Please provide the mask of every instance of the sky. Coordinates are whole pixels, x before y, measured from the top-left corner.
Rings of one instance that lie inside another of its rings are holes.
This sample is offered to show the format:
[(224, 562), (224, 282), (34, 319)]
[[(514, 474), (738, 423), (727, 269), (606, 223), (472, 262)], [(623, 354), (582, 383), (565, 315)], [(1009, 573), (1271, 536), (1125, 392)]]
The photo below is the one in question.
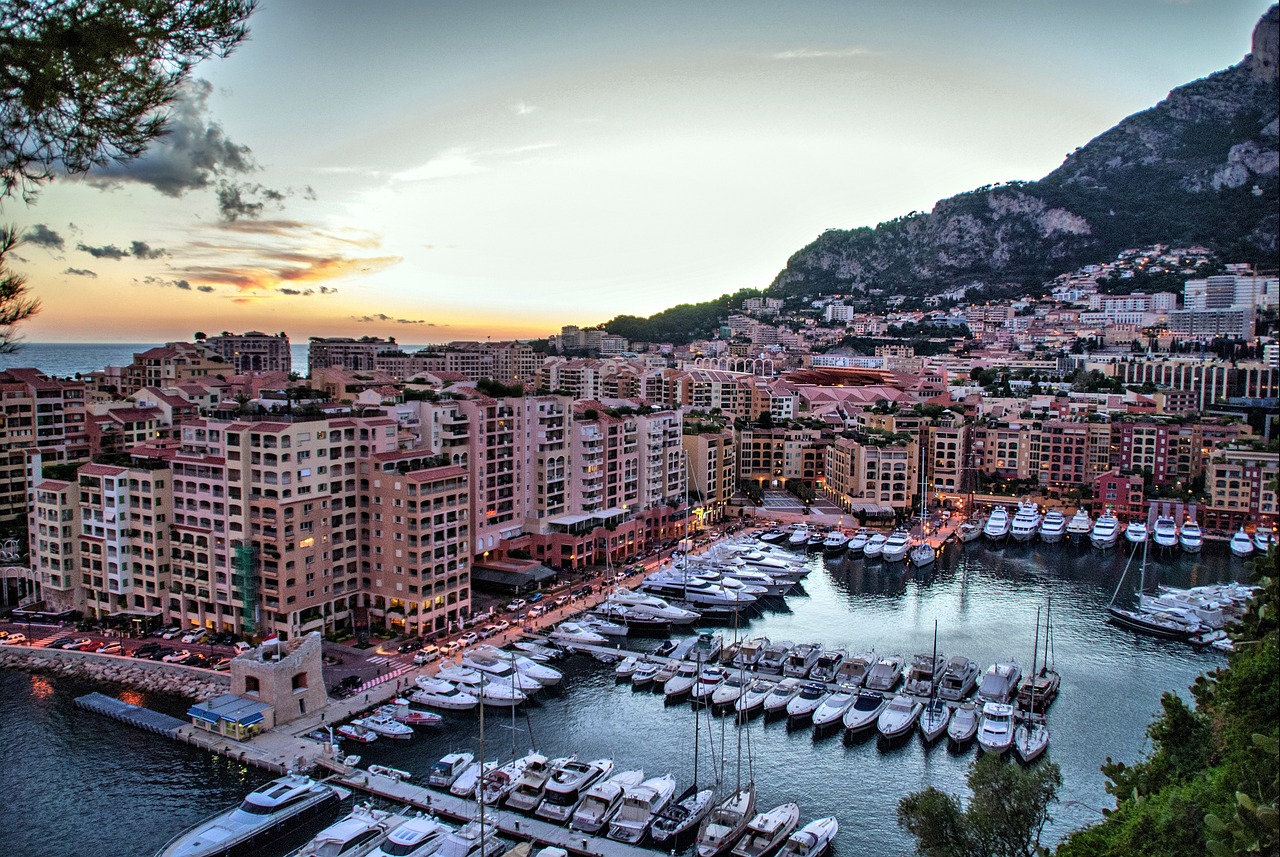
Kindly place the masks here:
[(312, 336), (391, 336), (403, 343), (542, 337), (567, 324), (588, 326), (770, 284), (790, 256), (827, 229), (874, 225), (984, 184), (1040, 178), (1061, 164), (1066, 154), (1180, 85), (1236, 63), (1248, 52), (1252, 28), (1271, 3), (1258, 0), (1008, 0), (856, 0), (580, 2), (329, 2), (325, 0), (260, 0), (247, 40), (229, 57), (200, 63), (170, 113), (170, 133), (136, 161), (47, 185), (33, 203), (0, 202), (0, 220), (27, 230), (13, 266), (26, 274), (44, 309), (21, 332), (29, 342), (158, 342), (226, 331), (285, 331), (295, 343)]

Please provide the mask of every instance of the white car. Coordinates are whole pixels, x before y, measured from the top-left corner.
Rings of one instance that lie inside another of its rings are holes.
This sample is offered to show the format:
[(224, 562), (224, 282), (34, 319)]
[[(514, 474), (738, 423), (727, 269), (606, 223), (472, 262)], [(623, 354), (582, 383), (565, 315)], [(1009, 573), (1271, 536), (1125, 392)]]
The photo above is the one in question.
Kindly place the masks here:
[(4, 639), (1, 642), (6, 645), (15, 645), (24, 644), (28, 641), (26, 635), (21, 633), (15, 633), (9, 635)]
[(507, 604), (505, 609), (512, 612), (521, 610), (527, 606), (527, 601), (524, 599), (516, 599)]
[(413, 663), (419, 666), (431, 663), (439, 659), (440, 653), (437, 647), (433, 646), (428, 646), (414, 654)]
[(198, 628), (184, 635), (180, 640), (185, 644), (192, 644), (201, 642), (208, 634), (207, 629), (202, 628)]
[(176, 663), (185, 660), (191, 656), (191, 652), (187, 650), (179, 650), (163, 657), (162, 660), (167, 663)]

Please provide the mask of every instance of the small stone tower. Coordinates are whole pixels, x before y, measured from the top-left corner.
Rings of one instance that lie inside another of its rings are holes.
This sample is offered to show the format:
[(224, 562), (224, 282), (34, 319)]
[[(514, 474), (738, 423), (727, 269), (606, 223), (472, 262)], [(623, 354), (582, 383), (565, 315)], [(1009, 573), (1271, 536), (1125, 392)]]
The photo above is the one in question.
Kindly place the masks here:
[(273, 707), (275, 724), (280, 725), (322, 709), (328, 701), (322, 673), (322, 636), (316, 631), (303, 637), (285, 642), (274, 639), (265, 641), (256, 648), (233, 659), (231, 663), (231, 690), (234, 694), (255, 699)]

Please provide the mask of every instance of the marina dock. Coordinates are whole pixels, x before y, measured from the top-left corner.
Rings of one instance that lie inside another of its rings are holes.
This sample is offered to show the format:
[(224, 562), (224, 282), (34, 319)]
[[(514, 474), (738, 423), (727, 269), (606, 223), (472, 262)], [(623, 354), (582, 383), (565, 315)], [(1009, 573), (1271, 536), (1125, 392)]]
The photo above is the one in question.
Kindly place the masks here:
[(185, 721), (99, 693), (93, 692), (75, 699), (74, 704), (79, 708), (99, 713), (121, 722), (175, 739), (179, 729), (187, 725)]

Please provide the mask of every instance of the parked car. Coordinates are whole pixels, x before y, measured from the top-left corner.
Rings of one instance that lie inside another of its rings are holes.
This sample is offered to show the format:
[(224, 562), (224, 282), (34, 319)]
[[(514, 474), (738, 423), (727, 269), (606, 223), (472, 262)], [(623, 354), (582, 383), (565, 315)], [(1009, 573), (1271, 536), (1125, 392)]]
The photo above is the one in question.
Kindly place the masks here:
[(121, 643), (116, 641), (105, 642), (98, 651), (99, 654), (114, 654), (118, 655), (123, 653), (123, 647)]
[(479, 642), (480, 636), (475, 632), (469, 632), (459, 637), (459, 642), (464, 646), (470, 646)]
[(215, 671), (230, 671), (231, 657), (222, 657), (212, 663), (209, 668)]
[(528, 603), (533, 604), (542, 601), (544, 597), (543, 593), (539, 592), (535, 592), (528, 597)]
[(190, 651), (183, 649), (162, 656), (161, 661), (168, 663), (178, 663), (190, 658), (192, 654)]
[(425, 643), (420, 639), (414, 639), (405, 640), (398, 647), (398, 653), (404, 653), (416, 651), (422, 648)]
[(182, 636), (181, 641), (185, 644), (193, 644), (202, 642), (209, 634), (208, 630), (203, 628), (198, 628)]
[(534, 605), (528, 612), (528, 618), (536, 618), (546, 613), (546, 608), (541, 605)]
[(464, 647), (464, 643), (458, 640), (454, 640), (444, 645), (441, 649), (441, 653), (446, 656), (452, 655), (457, 653)]
[(510, 623), (504, 620), (500, 620), (492, 626), (497, 632), (501, 632), (507, 630), (511, 627)]
[(506, 605), (505, 609), (512, 612), (524, 609), (528, 603), (525, 599), (515, 599)]
[(414, 655), (413, 664), (419, 666), (431, 663), (440, 658), (439, 648), (433, 645), (424, 646), (424, 647)]
[(238, 655), (251, 650), (253, 646), (246, 642), (242, 641), (238, 641), (233, 644), (233, 651)]
[(160, 647), (144, 656), (148, 659), (155, 661), (159, 661), (163, 660), (175, 652), (173, 649), (166, 647)]
[(204, 654), (196, 653), (179, 662), (185, 666), (204, 667), (208, 667), (210, 661)]
[(236, 642), (237, 638), (236, 634), (232, 632), (222, 632), (211, 636), (208, 641), (212, 644), (217, 645), (230, 645)]
[(26, 635), (21, 633), (10, 633), (3, 641), (4, 644), (9, 645), (17, 645), (24, 644), (28, 641)]
[(91, 651), (96, 651), (101, 644), (97, 641), (87, 638), (79, 638), (63, 647), (68, 650)]
[(569, 595), (561, 595), (554, 599), (552, 603), (553, 607), (560, 607), (568, 604), (571, 599)]
[(136, 658), (147, 658), (156, 652), (162, 649), (160, 644), (152, 642), (153, 643), (146, 643), (138, 647), (133, 651), (132, 656)]
[(182, 627), (174, 626), (163, 631), (160, 635), (162, 639), (171, 640), (180, 636), (183, 632)]
[(590, 584), (586, 584), (574, 590), (572, 594), (575, 597), (583, 597), (592, 594), (595, 588)]
[(75, 642), (75, 638), (71, 637), (60, 637), (49, 643), (45, 648), (50, 649), (62, 649)]

